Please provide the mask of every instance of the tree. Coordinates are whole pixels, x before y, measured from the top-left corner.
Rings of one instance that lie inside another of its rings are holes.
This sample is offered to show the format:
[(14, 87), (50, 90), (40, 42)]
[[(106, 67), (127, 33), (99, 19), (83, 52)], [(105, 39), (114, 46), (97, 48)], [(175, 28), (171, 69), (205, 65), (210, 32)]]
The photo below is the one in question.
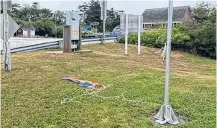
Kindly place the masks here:
[(89, 7), (89, 5), (85, 2), (84, 1), (83, 5), (79, 5), (78, 8), (81, 12), (83, 12), (84, 16), (84, 20), (87, 16), (86, 13), (88, 11)]
[(53, 14), (52, 13), (50, 9), (42, 8), (40, 8), (39, 3), (35, 2), (33, 2), (32, 6), (27, 5), (23, 5), (25, 6), (20, 8), (18, 13), (14, 14), (18, 17), (19, 17), (19, 19), (26, 21), (36, 21), (42, 19), (51, 19)]
[[(91, 22), (99, 22), (99, 25), (97, 27), (98, 31), (102, 32), (102, 22), (100, 18), (101, 14), (101, 9), (99, 1), (96, 1), (92, 0), (88, 3), (86, 3), (84, 2), (83, 4), (78, 6), (78, 9), (82, 12), (83, 12), (85, 16), (83, 17), (85, 18), (84, 22), (88, 25), (90, 25)], [(112, 31), (114, 28), (115, 27), (120, 24), (120, 16), (119, 16), (117, 11), (116, 13), (112, 7), (110, 10), (107, 10), (106, 28), (107, 31)]]
[(60, 10), (56, 11), (57, 12), (53, 13), (52, 19), (53, 17), (53, 22), (54, 22), (58, 25), (63, 25), (65, 21), (65, 15), (63, 11), (58, 11)]
[(86, 12), (87, 17), (86, 17), (84, 21), (86, 22), (84, 23), (90, 24), (92, 22), (100, 22), (101, 21), (100, 18), (101, 12), (100, 14), (101, 9), (100, 6), (99, 1), (90, 0), (92, 1), (89, 3), (89, 7), (87, 11)]
[(48, 19), (52, 19), (53, 14), (51, 10), (50, 9), (42, 8), (43, 9), (38, 9), (39, 15), (37, 16), (40, 16), (36, 18), (38, 19), (43, 19), (47, 18)]
[(40, 16), (38, 15), (40, 14), (39, 7), (39, 3), (37, 2), (33, 2), (31, 7), (29, 9), (29, 17), (30, 15), (29, 20), (34, 21), (38, 20)]
[(9, 10), (9, 14), (12, 18), (16, 20), (17, 19), (19, 19), (19, 15), (18, 17), (20, 9), (21, 8), (20, 4), (16, 3), (12, 3), (12, 9), (10, 12)]
[(210, 57), (211, 58), (215, 59), (216, 57), (216, 24), (211, 22), (211, 21), (205, 21), (199, 25), (194, 26), (193, 29), (191, 29), (189, 33), (191, 38), (192, 44), (192, 52), (193, 52), (202, 56)]
[(57, 37), (60, 38), (64, 37), (63, 36), (63, 30), (64, 26), (60, 25), (62, 26), (58, 26), (57, 28), (57, 32), (55, 33), (57, 33)]
[[(23, 6), (21, 6), (17, 3), (13, 3), (12, 6), (12, 11), (9, 12), (9, 15), (22, 27), (35, 27), (36, 31), (36, 35), (45, 36), (43, 35), (47, 34), (50, 36), (55, 36), (55, 32), (56, 33), (54, 29), (55, 23), (54, 25), (55, 19), (54, 15), (51, 10), (46, 8), (40, 8), (39, 3), (37, 2), (33, 2), (31, 6), (30, 6), (27, 4)], [(57, 11), (56, 16), (57, 29), (57, 34), (60, 33), (58, 34), (62, 35), (61, 29), (59, 29), (63, 26), (59, 27), (59, 25), (64, 25), (64, 18), (65, 20), (64, 12), (60, 11)]]
[(21, 7), (20, 4), (16, 3), (13, 4), (12, 2), (12, 11), (10, 12), (17, 13), (18, 13)]
[(47, 36), (52, 36), (56, 35), (54, 33), (56, 32), (54, 32), (55, 30), (54, 29), (55, 25), (53, 21), (49, 19), (41, 19), (43, 20), (39, 20), (33, 23), (34, 28), (35, 26), (36, 32), (35, 31), (36, 35), (45, 36), (47, 34), (49, 35)]
[(192, 47), (192, 52), (196, 53), (197, 54), (215, 59), (216, 57), (216, 8), (211, 6), (212, 5), (202, 2), (193, 9), (193, 17), (196, 23), (190, 28), (190, 32), (189, 33), (191, 38), (193, 49)]
[(196, 22), (197, 23), (201, 23), (205, 21), (209, 20), (214, 23), (216, 22), (216, 9), (215, 7), (211, 7), (211, 5), (207, 3), (203, 2), (199, 4), (194, 8), (193, 9), (193, 15), (192, 13), (193, 18)]
[(107, 10), (107, 14), (106, 25), (106, 29), (107, 31), (111, 31), (118, 25), (120, 25), (120, 16), (117, 11), (116, 13), (112, 7), (110, 10)]
[(38, 2), (33, 2), (32, 5), (33, 10), (34, 9), (38, 9), (40, 7)]

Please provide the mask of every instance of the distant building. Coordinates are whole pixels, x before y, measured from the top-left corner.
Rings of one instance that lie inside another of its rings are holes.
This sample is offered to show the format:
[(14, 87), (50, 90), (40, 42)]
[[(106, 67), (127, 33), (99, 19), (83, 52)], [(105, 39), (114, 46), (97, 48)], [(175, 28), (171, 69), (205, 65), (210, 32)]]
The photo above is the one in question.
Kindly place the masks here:
[[(144, 29), (149, 28), (154, 25), (163, 26), (167, 26), (168, 16), (168, 8), (156, 8), (154, 9), (146, 9), (143, 13), (143, 27)], [(173, 7), (173, 25), (180, 24), (191, 21), (191, 16), (190, 7), (188, 6), (181, 6), (177, 7)]]
[(35, 28), (31, 26), (32, 27), (20, 27), (14, 35), (14, 36), (21, 37), (30, 38), (34, 38), (35, 36)]

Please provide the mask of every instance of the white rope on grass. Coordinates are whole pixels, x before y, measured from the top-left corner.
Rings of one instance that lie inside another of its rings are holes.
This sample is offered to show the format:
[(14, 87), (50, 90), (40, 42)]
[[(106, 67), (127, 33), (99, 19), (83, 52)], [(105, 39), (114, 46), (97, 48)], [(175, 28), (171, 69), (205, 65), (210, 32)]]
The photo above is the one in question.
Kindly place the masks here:
[[(108, 86), (104, 86), (98, 89), (94, 87), (88, 88), (86, 88), (84, 93), (79, 96), (80, 97), (84, 96), (85, 95), (93, 95), (100, 92), (100, 91), (104, 90), (111, 85), (106, 85)], [(73, 98), (64, 98), (61, 100), (61, 104), (62, 104), (74, 101), (76, 102), (80, 102), (75, 100), (76, 99), (79, 97), (75, 97)]]
[[(99, 89), (94, 88), (88, 89), (85, 90), (85, 93), (81, 94), (83, 95), (78, 96), (81, 97), (85, 95), (88, 95), (94, 97), (98, 97), (103, 99), (120, 100), (128, 102), (141, 103), (146, 103), (142, 100), (131, 100), (127, 99), (124, 95), (124, 93), (121, 93), (121, 96), (113, 96), (107, 97), (98, 95), (98, 93), (110, 86), (110, 85), (106, 86), (105, 86)], [(72, 101), (77, 102), (81, 102), (76, 100), (78, 97), (74, 97), (75, 98), (63, 98), (65, 99), (61, 100), (61, 104), (69, 103), (70, 102), (74, 102)]]

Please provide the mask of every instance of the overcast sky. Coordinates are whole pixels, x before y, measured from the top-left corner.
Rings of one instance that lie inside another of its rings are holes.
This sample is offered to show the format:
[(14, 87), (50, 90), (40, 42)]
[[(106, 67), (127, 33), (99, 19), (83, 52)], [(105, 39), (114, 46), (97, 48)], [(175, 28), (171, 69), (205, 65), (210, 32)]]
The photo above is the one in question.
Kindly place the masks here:
[[(107, 0), (108, 5), (107, 9), (113, 8), (116, 10), (123, 10), (127, 13), (130, 14), (134, 14), (141, 15), (145, 9), (155, 8), (166, 7), (168, 6), (168, 1), (164, 0), (153, 1), (149, 0), (150, 1), (146, 0), (139, 0), (135, 1), (131, 0)], [(80, 5), (84, 2), (89, 2), (90, 0), (48, 0), (12, 0), (19, 3), (22, 5), (27, 4), (31, 5), (33, 1), (34, 2), (39, 2), (40, 7), (44, 8), (48, 8), (54, 11), (57, 10), (65, 11), (72, 10), (77, 10), (78, 5)], [(202, 0), (175, 0), (173, 2), (174, 7), (175, 6), (189, 6), (194, 7), (196, 4), (201, 2)], [(204, 1), (211, 3), (216, 5), (216, 2), (212, 1), (203, 0)]]

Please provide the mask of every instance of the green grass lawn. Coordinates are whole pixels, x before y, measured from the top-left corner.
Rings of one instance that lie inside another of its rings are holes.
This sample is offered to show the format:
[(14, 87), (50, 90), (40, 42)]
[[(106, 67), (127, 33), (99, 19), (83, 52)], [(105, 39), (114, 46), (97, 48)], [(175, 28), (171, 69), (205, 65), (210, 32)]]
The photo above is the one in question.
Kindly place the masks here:
[[(129, 56), (124, 56), (124, 45), (112, 43), (103, 45), (98, 44), (82, 46), (82, 49), (87, 49), (95, 51), (91, 53), (59, 54), (47, 54), (46, 51), (40, 51), (12, 54), (12, 71), (9, 73), (5, 73), (2, 68), (2, 118), (2, 128), (9, 128), (17, 127), (22, 128), (114, 128), (156, 128), (161, 127), (154, 123), (151, 118), (154, 113), (160, 108), (163, 103), (164, 85), (164, 66), (158, 53), (158, 49), (143, 47), (141, 51), (141, 56), (137, 56), (137, 49), (135, 45), (129, 45)], [(177, 114), (186, 122), (175, 127), (179, 128), (216, 128), (216, 109), (215, 64), (215, 60), (199, 57), (181, 52), (176, 51), (172, 52), (171, 69), (170, 103)], [(61, 76), (75, 76), (81, 79), (88, 80), (93, 80), (106, 86), (111, 85), (100, 92), (97, 96), (81, 95), (85, 93), (85, 89), (77, 86), (73, 83), (61, 80)], [(144, 102), (129, 102), (121, 98), (106, 99), (98, 96), (109, 97), (114, 96), (122, 96), (129, 100), (141, 100)], [(65, 98), (71, 99), (75, 97), (77, 98), (73, 101), (63, 104), (60, 102)]]

